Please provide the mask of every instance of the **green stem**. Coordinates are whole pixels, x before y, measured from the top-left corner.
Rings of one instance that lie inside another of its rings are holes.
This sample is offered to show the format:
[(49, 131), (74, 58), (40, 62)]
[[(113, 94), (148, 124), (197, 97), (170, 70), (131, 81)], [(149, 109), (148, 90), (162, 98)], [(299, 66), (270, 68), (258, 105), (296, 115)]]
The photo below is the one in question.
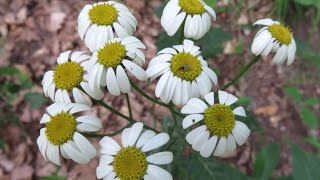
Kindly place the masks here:
[(125, 95), (128, 108), (130, 118), (133, 119), (132, 110), (129, 97), (128, 93), (125, 94)]
[(181, 26), (182, 26), (181, 31), (180, 38), (179, 39), (179, 43), (182, 44), (183, 44), (184, 37), (184, 33), (185, 21), (187, 20), (184, 20)]
[(261, 56), (259, 55), (251, 59), (251, 61), (243, 67), (237, 75), (230, 81), (225, 85), (223, 86), (221, 90), (225, 90), (229, 87), (237, 82), (251, 67), (259, 60)]
[(177, 125), (177, 120), (176, 116), (174, 112), (174, 105), (172, 104), (170, 104), (169, 109), (171, 113), (174, 125), (173, 123), (173, 127), (172, 130), (169, 134), (171, 137), (173, 133), (175, 128)]
[[(123, 118), (132, 123), (138, 122), (140, 122), (136, 120), (127, 116), (116, 110), (107, 104), (102, 101), (103, 100), (99, 100), (91, 99), (95, 102), (101, 105), (105, 108), (112, 112), (113, 113)], [(144, 125), (145, 128), (153, 131), (157, 133), (158, 133), (160, 132), (155, 129), (146, 125)]]
[(112, 133), (108, 134), (102, 134), (90, 133), (86, 133), (82, 132), (81, 134), (82, 134), (87, 137), (92, 138), (102, 138), (106, 136), (114, 136), (118, 134), (124, 130), (126, 128), (127, 128), (133, 124), (131, 122), (127, 124), (127, 125), (120, 129)]
[[(151, 101), (156, 104), (158, 104), (165, 107), (169, 109), (170, 107), (170, 105), (160, 102), (146, 94), (146, 93), (137, 86), (130, 80), (131, 86), (139, 93), (147, 99)], [(184, 115), (176, 111), (173, 111), (173, 113), (182, 118), (184, 118)]]

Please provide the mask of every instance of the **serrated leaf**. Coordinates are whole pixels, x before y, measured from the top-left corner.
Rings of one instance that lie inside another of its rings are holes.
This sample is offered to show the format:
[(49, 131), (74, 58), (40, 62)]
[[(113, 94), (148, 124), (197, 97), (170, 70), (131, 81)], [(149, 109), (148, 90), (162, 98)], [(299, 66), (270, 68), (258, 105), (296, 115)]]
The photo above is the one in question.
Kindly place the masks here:
[(313, 155), (306, 153), (300, 149), (297, 145), (293, 144), (291, 145), (292, 155), (292, 166), (293, 170), (292, 171), (293, 179), (296, 180), (314, 180), (319, 178), (320, 176), (320, 170), (319, 172), (320, 166), (320, 158), (314, 155)]
[(293, 100), (296, 102), (301, 102), (303, 96), (301, 92), (300, 92), (298, 88), (291, 86), (287, 86), (286, 88), (285, 86), (285, 90), (284, 88), (286, 95), (287, 95)]
[(259, 153), (257, 154), (255, 163), (254, 164), (254, 177), (255, 177), (260, 180), (266, 180), (270, 178), (279, 161), (280, 153), (279, 145), (275, 144), (271, 144), (265, 148)]
[(47, 100), (42, 94), (34, 92), (30, 92), (32, 93), (27, 93), (24, 97), (26, 101), (28, 101), (31, 105), (32, 108), (38, 108), (45, 104), (47, 101)]
[(195, 43), (201, 47), (201, 49), (202, 55), (205, 59), (210, 57), (211, 58), (223, 52), (224, 47), (224, 43), (232, 39), (232, 38), (231, 34), (226, 32), (221, 28), (213, 28), (215, 29), (210, 29), (210, 31), (206, 33), (206, 35), (198, 41)]
[(318, 119), (316, 113), (311, 110), (310, 109), (306, 107), (302, 107), (300, 111), (300, 114), (303, 121), (308, 127), (313, 128), (317, 128), (318, 126)]

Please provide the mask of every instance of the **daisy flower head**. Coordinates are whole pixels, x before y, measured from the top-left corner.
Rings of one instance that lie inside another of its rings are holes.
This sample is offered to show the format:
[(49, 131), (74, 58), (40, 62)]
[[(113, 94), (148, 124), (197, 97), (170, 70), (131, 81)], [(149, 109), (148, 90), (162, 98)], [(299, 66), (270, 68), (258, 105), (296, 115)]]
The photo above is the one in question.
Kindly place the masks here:
[(159, 76), (161, 77), (156, 86), (155, 92), (156, 96), (161, 99), (164, 103), (168, 103), (171, 101), (176, 105), (183, 105), (190, 99), (194, 97), (198, 97), (203, 96), (211, 91), (213, 84), (217, 84), (217, 77), (215, 73), (209, 68), (207, 63), (200, 54), (199, 47), (194, 45), (194, 42), (189, 40), (184, 40), (183, 45), (177, 45), (170, 48), (166, 48), (158, 52), (157, 56), (150, 61), (148, 68), (146, 72), (148, 77), (152, 81)]
[(73, 98), (76, 103), (89, 104), (87, 97), (79, 88), (81, 87), (88, 95), (95, 99), (100, 99), (104, 96), (100, 89), (95, 89), (93, 90), (89, 89), (88, 80), (88, 73), (87, 65), (91, 57), (85, 52), (81, 52), (77, 51), (73, 52), (71, 50), (61, 53), (57, 59), (57, 65), (54, 69), (49, 71), (45, 73), (42, 83), (43, 89), (45, 96), (49, 96), (52, 101), (57, 102), (71, 102), (69, 95), (69, 93), (72, 94)]
[(238, 143), (238, 147), (245, 143), (250, 133), (250, 131), (246, 125), (240, 121), (236, 121), (236, 116), (246, 116), (244, 108), (240, 106), (234, 109), (229, 107), (239, 99), (233, 95), (223, 91), (218, 91), (219, 103), (215, 103), (214, 93), (212, 92), (204, 96), (205, 101), (195, 98), (190, 99), (187, 103), (181, 110), (182, 114), (189, 114), (183, 120), (182, 125), (184, 129), (188, 128), (195, 124), (202, 124), (187, 134), (186, 139), (189, 144), (191, 144), (194, 150), (200, 152), (200, 155), (204, 157), (209, 157), (213, 153), (214, 156), (223, 156), (227, 153), (232, 152), (236, 149)]
[(99, 2), (92, 5), (89, 4), (84, 7), (81, 11), (78, 18), (78, 31), (80, 38), (84, 41), (86, 45), (90, 50), (92, 52), (96, 51), (102, 45), (107, 41), (113, 39), (117, 37), (123, 38), (132, 35), (136, 29), (137, 21), (133, 15), (126, 6), (117, 2), (111, 1), (105, 2)]
[(100, 119), (94, 116), (86, 115), (80, 116), (75, 113), (86, 111), (90, 111), (92, 109), (87, 105), (83, 104), (69, 103), (54, 103), (47, 108), (47, 113), (44, 114), (40, 121), (40, 124), (45, 124), (47, 127), (40, 129), (40, 135), (37, 140), (38, 147), (41, 153), (45, 159), (50, 161), (57, 165), (61, 165), (60, 160), (60, 153), (66, 159), (71, 159), (76, 162), (82, 164), (88, 163), (96, 154), (96, 151), (94, 147), (80, 132), (94, 132), (99, 131), (102, 127)]
[(161, 19), (161, 24), (162, 26), (169, 36), (173, 36), (177, 32), (181, 25), (185, 26), (184, 27), (184, 37), (188, 38), (192, 38), (196, 40), (201, 38), (210, 30), (211, 24), (211, 19), (215, 20), (216, 16), (215, 12), (211, 7), (207, 5), (201, 0), (170, 0), (164, 9)]
[(142, 81), (146, 80), (146, 74), (144, 70), (141, 66), (145, 61), (145, 57), (143, 53), (140, 49), (146, 49), (145, 45), (138, 39), (132, 36), (130, 36), (123, 39), (117, 38), (109, 41), (102, 46), (98, 51), (94, 52), (90, 60), (89, 67), (90, 70), (89, 75), (89, 87), (92, 89), (100, 88), (100, 86), (105, 87), (106, 85), (110, 94), (118, 96), (122, 93), (126, 93), (130, 92), (131, 88), (130, 82), (125, 70), (129, 71), (133, 76)]
[(267, 18), (268, 19), (262, 19), (255, 22), (254, 25), (265, 25), (256, 35), (253, 41), (251, 48), (252, 53), (256, 55), (267, 56), (271, 51), (276, 53), (273, 59), (273, 63), (277, 64), (281, 64), (287, 60), (287, 65), (291, 65), (294, 60), (296, 52), (296, 44), (290, 29), (281, 23), (272, 20)]
[(111, 138), (106, 136), (100, 142), (101, 147), (102, 145), (100, 163), (96, 170), (97, 178), (100, 179), (136, 179), (155, 180), (153, 179), (169, 180), (173, 179), (170, 173), (158, 166), (168, 164), (172, 162), (173, 156), (172, 152), (167, 151), (154, 153), (154, 150), (166, 144), (170, 139), (168, 133), (163, 133), (157, 134), (150, 130), (145, 130), (143, 133), (143, 123), (137, 122), (130, 128), (123, 129), (121, 138), (122, 146), (117, 143), (116, 141)]

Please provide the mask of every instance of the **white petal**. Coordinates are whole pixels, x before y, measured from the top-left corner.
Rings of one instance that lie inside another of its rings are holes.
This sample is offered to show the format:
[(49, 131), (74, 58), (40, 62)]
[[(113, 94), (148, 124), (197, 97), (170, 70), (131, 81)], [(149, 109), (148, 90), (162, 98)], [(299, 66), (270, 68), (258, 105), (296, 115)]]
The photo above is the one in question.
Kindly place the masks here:
[(101, 179), (105, 177), (110, 174), (113, 170), (114, 169), (113, 166), (107, 165), (109, 166), (98, 166), (96, 169), (96, 174), (98, 179)]
[(280, 64), (284, 61), (287, 56), (287, 47), (286, 45), (282, 45), (278, 51), (277, 52), (272, 61), (272, 62), (276, 64)]
[(214, 137), (211, 137), (208, 141), (203, 144), (200, 150), (200, 155), (206, 158), (210, 156), (213, 152), (213, 151), (216, 146), (217, 140), (217, 136), (212, 136)]
[(240, 116), (246, 117), (246, 114), (244, 108), (240, 106), (240, 107), (235, 108), (233, 111), (234, 114)]
[(68, 112), (71, 114), (73, 114), (79, 112), (86, 111), (90, 111), (91, 109), (88, 105), (82, 104), (77, 104)]
[(231, 94), (228, 94), (228, 97), (226, 103), (225, 101), (225, 105), (229, 106), (236, 102), (237, 100), (238, 102), (238, 98)]
[(254, 38), (251, 48), (252, 53), (256, 55), (258, 55), (262, 52), (269, 42), (272, 37), (271, 33), (267, 30), (262, 31), (259, 35), (258, 35)]
[(115, 73), (113, 69), (113, 68), (109, 67), (111, 68), (108, 68), (107, 73), (107, 86), (108, 90), (112, 95), (117, 96), (121, 94), (120, 90)]
[(162, 50), (157, 53), (157, 55), (165, 54), (168, 55), (170, 54), (173, 55), (177, 53), (173, 48), (166, 48)]
[(150, 130), (147, 130), (141, 134), (140, 138), (139, 138), (137, 143), (136, 146), (138, 148), (142, 147), (147, 141), (156, 135), (156, 134), (155, 132)]
[(128, 60), (123, 60), (123, 64), (129, 72), (133, 75), (138, 79), (142, 81), (145, 81), (147, 79), (146, 72), (141, 67), (134, 63)]
[(175, 17), (174, 21), (171, 24), (167, 29), (168, 30), (166, 30), (169, 36), (173, 36), (176, 33), (183, 22), (186, 16), (186, 14), (187, 13), (183, 12), (181, 13)]
[(114, 161), (114, 157), (109, 155), (101, 155), (100, 159), (99, 166), (102, 165), (108, 165)]
[(239, 121), (236, 121), (234, 129), (233, 128), (232, 133), (236, 141), (239, 146), (243, 145), (246, 141), (248, 137), (250, 134), (250, 129), (243, 123)]
[(59, 152), (59, 146), (52, 145), (52, 144), (48, 142), (47, 147), (46, 153), (46, 157), (47, 157), (49, 161), (53, 162), (55, 164), (60, 166), (61, 165), (60, 161)]
[(177, 82), (176, 80), (176, 85), (172, 101), (174, 104), (179, 106), (180, 104), (181, 106), (181, 102), (182, 92), (181, 94), (182, 89), (182, 85), (181, 78), (178, 78)]
[[(110, 175), (108, 175), (102, 179), (105, 180), (115, 180), (116, 175), (114, 171), (110, 173), (108, 174)], [(119, 178), (118, 177), (118, 179), (119, 179)]]
[(122, 133), (121, 137), (122, 139), (122, 145), (123, 147), (127, 147), (128, 145), (129, 137), (131, 129), (132, 128), (127, 128), (123, 130)]
[(202, 67), (204, 72), (205, 72), (205, 73), (216, 86), (218, 80), (217, 76), (214, 72), (214, 71), (206, 67)]
[(158, 134), (150, 139), (143, 145), (141, 150), (144, 152), (147, 152), (153, 150), (162, 146), (168, 142), (170, 138), (168, 134), (166, 133), (161, 133), (159, 134)]
[(78, 22), (78, 32), (81, 39), (83, 40), (86, 33), (89, 27), (91, 22), (90, 21), (88, 17), (83, 17), (85, 18), (81, 18), (81, 22)]
[(233, 152), (236, 148), (236, 143), (234, 138), (232, 134), (229, 134), (227, 138), (227, 152)]
[(209, 105), (213, 105), (214, 103), (214, 93), (212, 92), (209, 93), (204, 96), (204, 98)]
[(195, 97), (195, 98), (199, 97), (199, 89), (197, 84), (196, 81), (192, 81), (192, 91), (191, 95), (192, 93), (191, 97)]
[(147, 173), (151, 175), (157, 179), (162, 180), (173, 180), (173, 179), (170, 173), (163, 169), (157, 166), (149, 164), (147, 168)]
[(182, 80), (182, 84), (181, 97), (181, 104), (184, 105), (185, 105), (190, 98), (189, 95), (188, 82), (190, 81)]
[(76, 103), (89, 105), (89, 104), (88, 100), (85, 99), (83, 94), (77, 89), (79, 88), (73, 88), (72, 91), (73, 97)]
[(128, 145), (130, 146), (134, 146), (137, 140), (140, 135), (143, 128), (143, 123), (139, 122), (138, 122), (134, 124), (133, 125), (130, 132), (128, 141)]
[(193, 142), (192, 147), (195, 151), (200, 151), (201, 148), (203, 144), (207, 142), (209, 138), (209, 131), (205, 131), (203, 132), (199, 135), (199, 136), (195, 138)]
[(291, 65), (293, 62), (295, 57), (296, 51), (296, 44), (294, 39), (293, 38), (292, 36), (292, 41), (290, 45), (289, 44), (288, 53), (288, 58), (287, 65)]
[(273, 20), (269, 18), (264, 18), (266, 19), (261, 19), (255, 22), (253, 25), (264, 25), (269, 26), (275, 23), (274, 22)]
[(186, 137), (186, 141), (190, 144), (193, 144), (197, 136), (198, 137), (202, 132), (206, 131), (207, 127), (205, 125), (201, 125), (203, 126), (197, 127), (197, 128), (192, 130), (192, 131), (188, 133)]
[(61, 53), (57, 59), (58, 64), (62, 64), (68, 61), (70, 56), (71, 50), (67, 51), (66, 51), (62, 53)]
[(120, 87), (121, 92), (125, 93), (129, 93), (131, 89), (131, 85), (128, 77), (126, 73), (121, 65), (118, 65), (116, 71), (117, 80), (119, 85), (119, 89)]
[(157, 74), (157, 73), (162, 71), (170, 67), (170, 63), (162, 63), (160, 64), (159, 64), (149, 67), (146, 71), (147, 78), (148, 76), (149, 78), (154, 75)]
[(208, 12), (213, 18), (214, 22), (216, 19), (216, 14), (214, 10), (210, 7), (206, 5), (204, 6), (205, 8)]
[(156, 97), (160, 97), (160, 95), (163, 91), (165, 87), (167, 82), (168, 82), (168, 79), (171, 73), (172, 72), (167, 72), (163, 74), (158, 82), (156, 86), (155, 93)]
[(191, 98), (183, 108), (182, 106), (181, 113), (186, 114), (196, 114), (203, 113), (208, 106), (201, 100), (197, 98), (192, 98), (192, 100)]
[(115, 155), (121, 148), (120, 146), (116, 141), (109, 137), (105, 136), (105, 138), (104, 136), (102, 140), (101, 138), (100, 144), (102, 147), (101, 153), (103, 154), (110, 155)]
[(96, 154), (96, 149), (94, 147), (84, 136), (77, 132), (75, 132), (73, 138), (75, 143), (81, 152), (87, 156), (88, 156), (89, 159), (93, 158)]
[(227, 141), (225, 137), (221, 137), (214, 152), (214, 156), (223, 156), (221, 155), (225, 154), (227, 147)]
[(97, 40), (97, 30), (98, 28), (96, 24), (92, 24), (94, 25), (90, 26), (86, 34), (85, 35), (85, 42), (86, 46), (90, 49), (91, 52), (93, 52), (97, 50), (98, 50), (98, 48), (96, 44)]
[(165, 152), (161, 152), (154, 154), (151, 155), (147, 157), (147, 161), (150, 163), (158, 165), (162, 165), (171, 163), (173, 160), (173, 156), (172, 152), (167, 151)]
[(187, 116), (183, 119), (182, 124), (183, 128), (185, 129), (197, 123), (203, 119), (205, 117), (201, 114), (192, 114)]
[(83, 89), (88, 95), (94, 99), (99, 100), (103, 98), (104, 94), (101, 90), (100, 88), (96, 88), (93, 90), (92, 91), (89, 87), (89, 84), (85, 82), (83, 82), (80, 84)]
[(100, 128), (102, 128), (102, 124), (99, 118), (98, 118), (94, 116), (84, 115), (85, 116), (81, 116), (77, 118), (76, 119), (77, 122), (83, 123), (99, 127)]
[(44, 114), (41, 119), (40, 122), (40, 124), (43, 124), (49, 122), (51, 118), (50, 117), (48, 114)]
[(225, 102), (226, 102), (228, 97), (228, 93), (224, 91), (219, 90), (218, 92), (219, 100), (220, 105), (221, 104), (225, 104)]
[(89, 162), (90, 160), (90, 158), (86, 156), (86, 155), (82, 153), (68, 142), (64, 144), (60, 147), (63, 148), (66, 154), (74, 161), (80, 164), (84, 164)]
[(127, 37), (130, 35), (128, 33), (119, 23), (115, 22), (114, 21), (113, 26), (114, 27), (116, 34), (117, 32), (118, 37), (123, 38)]

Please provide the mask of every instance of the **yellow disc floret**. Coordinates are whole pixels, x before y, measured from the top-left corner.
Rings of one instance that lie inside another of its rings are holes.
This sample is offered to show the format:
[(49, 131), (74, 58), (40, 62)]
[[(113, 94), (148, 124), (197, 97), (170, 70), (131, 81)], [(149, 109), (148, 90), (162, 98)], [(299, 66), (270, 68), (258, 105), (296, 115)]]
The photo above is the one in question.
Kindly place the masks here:
[(225, 137), (229, 134), (230, 134), (235, 124), (235, 116), (233, 112), (229, 106), (219, 104), (215, 104), (207, 109), (204, 113), (204, 122), (211, 133), (220, 137), (225, 136)]
[(104, 46), (103, 48), (98, 51), (98, 62), (103, 65), (107, 67), (116, 67), (121, 64), (122, 60), (125, 58), (126, 54), (126, 50), (124, 46), (121, 43), (117, 42), (112, 42), (114, 43), (109, 43)]
[(202, 69), (202, 66), (199, 60), (194, 56), (189, 53), (182, 52), (173, 56), (170, 63), (171, 63), (171, 70), (175, 76), (177, 76), (183, 79), (188, 81), (192, 81), (196, 79), (201, 73)]
[(122, 149), (115, 155), (114, 160), (114, 170), (118, 178), (122, 180), (122, 179), (127, 180), (138, 180), (142, 178), (146, 174), (147, 166), (148, 162), (147, 164), (146, 156), (140, 149), (133, 147), (127, 147)]
[(179, 5), (182, 9), (182, 10), (188, 14), (194, 15), (198, 14), (202, 14), (206, 11), (203, 4), (198, 0), (179, 0)]
[(53, 80), (57, 88), (66, 90), (70, 90), (74, 88), (75, 87), (79, 86), (83, 79), (83, 77), (84, 71), (81, 65), (75, 62), (65, 62), (65, 63), (57, 65), (55, 69), (54, 68)]
[(94, 5), (92, 9), (90, 9), (88, 14), (90, 19), (92, 23), (99, 25), (103, 25), (107, 26), (113, 24), (111, 23), (115, 22), (118, 17), (118, 12), (114, 6), (106, 3), (104, 3), (100, 4)]
[(291, 43), (292, 39), (292, 34), (289, 28), (281, 24), (277, 24), (275, 23), (268, 27), (268, 29), (269, 31), (276, 40), (283, 44), (288, 45)]
[(73, 135), (76, 130), (76, 126), (77, 124), (76, 120), (74, 116), (68, 113), (63, 112), (56, 115), (50, 118), (52, 119), (47, 123), (47, 125), (45, 133), (48, 140), (48, 141), (54, 145), (61, 145), (72, 139)]

